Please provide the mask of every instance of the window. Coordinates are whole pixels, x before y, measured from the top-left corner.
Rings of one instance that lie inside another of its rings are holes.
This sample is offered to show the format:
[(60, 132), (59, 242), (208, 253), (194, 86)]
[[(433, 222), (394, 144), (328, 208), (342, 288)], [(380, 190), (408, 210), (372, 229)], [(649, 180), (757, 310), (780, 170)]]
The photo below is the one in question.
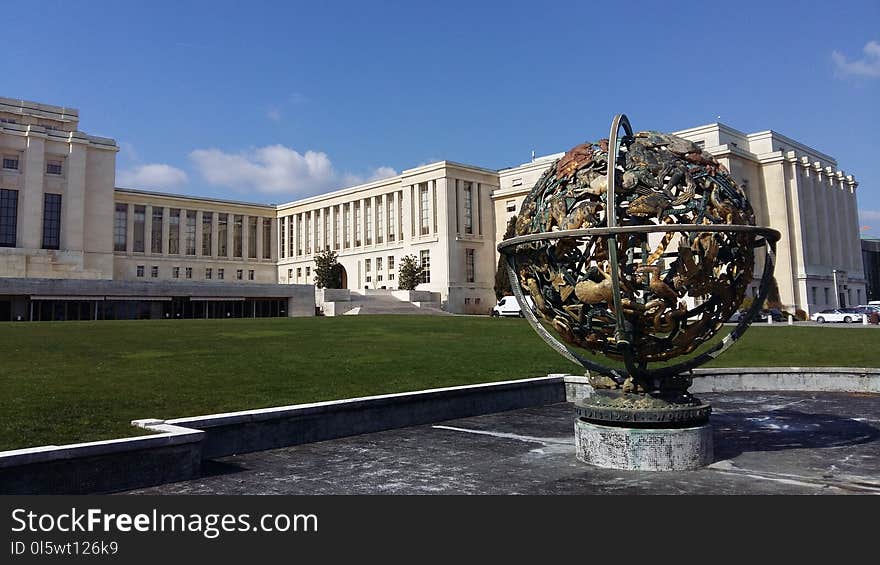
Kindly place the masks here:
[(228, 257), (228, 214), (222, 213), (218, 215), (218, 257)]
[(257, 258), (257, 238), (258, 234), (257, 229), (257, 222), (258, 218), (254, 217), (248, 217), (248, 258)]
[(465, 249), (466, 269), (466, 282), (473, 283), (475, 280), (475, 264), (474, 249)]
[(388, 224), (388, 242), (395, 241), (395, 228), (396, 224), (394, 204), (394, 199), (393, 195), (389, 195), (388, 202), (388, 210), (387, 214)]
[(114, 223), (114, 251), (119, 251), (123, 252), (127, 250), (127, 224), (128, 204), (115, 204)]
[(4, 123), (15, 124), (17, 123), (17, 120), (9, 118), (0, 118), (0, 123)]
[(133, 224), (133, 251), (141, 253), (145, 252), (145, 222), (146, 210), (145, 206), (134, 205)]
[(311, 276), (311, 270), (310, 266), (306, 266), (308, 267), (305, 267), (305, 275), (307, 279)]
[(473, 207), (472, 182), (464, 182), (464, 225), (466, 234), (473, 234)]
[(271, 220), (267, 218), (262, 218), (263, 226), (263, 259), (271, 259), (271, 249), (272, 229)]
[(202, 219), (202, 249), (201, 251), (203, 256), (208, 256), (212, 255), (212, 240), (213, 222), (214, 212), (203, 212)]
[(180, 249), (179, 245), (180, 237), (180, 209), (170, 209), (169, 218), (169, 230), (168, 253), (171, 254), (180, 254)]
[(296, 276), (298, 280), (300, 278), (302, 273), (301, 268), (296, 268)]
[(18, 190), (0, 189), (0, 247), (16, 247)]
[(365, 209), (366, 239), (366, 245), (371, 245), (373, 238), (373, 208), (371, 200), (366, 202)]
[(287, 277), (288, 281), (292, 280), (293, 278), (293, 269), (288, 269), (287, 272)]
[(46, 162), (46, 173), (54, 175), (61, 175), (63, 168), (62, 160), (56, 159), (48, 159)]
[(382, 271), (382, 259), (381, 257), (377, 257), (376, 260), (376, 268), (377, 272), (380, 271)]
[(520, 178), (516, 178), (512, 180), (512, 186), (516, 187), (517, 186), (521, 186), (523, 182), (523, 180), (521, 176)]
[(279, 245), (279, 258), (286, 258), (286, 243), (285, 239), (286, 235), (286, 217), (279, 218), (279, 236), (280, 240)]
[(371, 270), (371, 260), (369, 259), (365, 259), (364, 262), (365, 268), (365, 272), (370, 272)]
[(225, 269), (221, 268), (219, 268), (217, 272), (217, 279), (220, 280), (224, 280), (225, 278)]
[(368, 283), (372, 281), (372, 279), (371, 275), (366, 275), (365, 281)]
[(187, 279), (191, 279), (192, 277), (192, 268), (190, 267), (186, 267), (185, 270), (185, 278)]
[(333, 208), (335, 212), (334, 217), (335, 227), (333, 235), (333, 246), (334, 250), (340, 249), (340, 245), (341, 221), (341, 211), (339, 205)]
[(861, 289), (857, 289), (857, 304), (861, 304), (862, 302), (862, 291)]
[(241, 259), (243, 250), (242, 238), (243, 228), (243, 215), (235, 215), (233, 222), (233, 256)]
[(828, 287), (824, 287), (824, 302), (826, 305), (830, 303), (829, 296), (829, 289)]
[(192, 210), (186, 210), (185, 250), (187, 255), (195, 255), (196, 253), (195, 241), (196, 235), (196, 212)]
[(3, 169), (12, 170), (19, 170), (19, 157), (16, 155), (3, 155)]
[(506, 203), (506, 211), (509, 213), (515, 213), (516, 209), (516, 201), (514, 200), (508, 200)]
[(296, 225), (295, 220), (295, 216), (290, 216), (287, 218), (288, 222), (288, 230), (289, 234), (288, 249), (288, 257), (294, 257), (296, 233), (295, 231)]
[(44, 198), (43, 231), (42, 248), (56, 250), (60, 248), (60, 228), (62, 204), (62, 198), (60, 194), (45, 193)]
[(362, 244), (361, 238), (362, 230), (362, 219), (361, 221), (362, 206), (360, 202), (354, 202), (355, 212), (355, 223), (354, 246), (361, 246)]
[(394, 280), (395, 276), (393, 273), (391, 273), (388, 275), (388, 279), (389, 281)]
[(252, 280), (251, 281), (255, 280), (255, 271), (251, 269), (252, 270), (248, 270), (248, 280)]
[(476, 305), (480, 305), (481, 301), (481, 299), (479, 298), (475, 298), (475, 303)]
[(151, 278), (158, 278), (159, 274), (159, 267), (157, 266), (151, 266)]
[(467, 296), (464, 300), (464, 304), (467, 305), (471, 304), (470, 303), (470, 298), (468, 297)]
[(428, 197), (428, 183), (421, 183), (419, 187), (420, 224), (420, 234), (425, 235), (429, 233), (429, 220)]
[(162, 247), (163, 239), (162, 235), (163, 229), (164, 209), (160, 207), (153, 207), (152, 212), (151, 237), (151, 253), (162, 254)]
[(379, 282), (383, 281), (383, 276), (384, 275), (380, 274), (378, 275), (377, 276), (377, 281)]
[(330, 228), (331, 224), (330, 219), (330, 208), (324, 208), (322, 215), (322, 223), (324, 230), (323, 238), (324, 250), (331, 250), (330, 232)]
[(241, 269), (237, 269), (236, 272), (236, 279), (238, 280), (242, 280), (243, 278), (243, 270)]
[(179, 278), (180, 274), (180, 267), (176, 266), (172, 267), (172, 278), (177, 279)]
[(811, 289), (811, 303), (816, 304), (818, 300), (818, 296), (817, 291), (818, 293), (818, 289), (816, 286), (812, 286)]
[(389, 270), (393, 270), (395, 268), (394, 257), (395, 256), (388, 256), (387, 259), (387, 265)]
[(213, 277), (213, 269), (211, 268), (205, 268), (205, 279), (210, 281)]
[(377, 202), (377, 214), (376, 212), (377, 223), (376, 240), (377, 244), (383, 243), (384, 239), (384, 207), (380, 198)]
[(351, 208), (352, 204), (345, 204), (344, 207), (345, 236), (344, 239), (344, 248), (349, 248), (351, 245), (351, 235), (352, 227)]
[(137, 265), (136, 268), (136, 276), (140, 278), (144, 277), (145, 267), (144, 265)]
[(421, 283), (430, 283), (430, 258), (428, 250), (422, 250), (420, 253), (420, 261), (422, 270), (421, 275)]
[(311, 253), (310, 227), (311, 223), (311, 213), (303, 213), (303, 237), (305, 244), (305, 253), (307, 254)]

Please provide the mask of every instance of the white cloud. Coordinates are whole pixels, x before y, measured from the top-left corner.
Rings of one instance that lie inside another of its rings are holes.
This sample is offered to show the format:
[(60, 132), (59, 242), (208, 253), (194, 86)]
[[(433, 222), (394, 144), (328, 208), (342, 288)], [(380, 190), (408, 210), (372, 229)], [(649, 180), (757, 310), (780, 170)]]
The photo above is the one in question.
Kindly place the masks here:
[(280, 122), (282, 116), (281, 111), (277, 108), (272, 107), (267, 112), (267, 116), (271, 121), (276, 122)]
[(246, 192), (252, 191), (271, 194), (284, 194), (294, 197), (311, 195), (397, 174), (391, 167), (380, 167), (365, 176), (336, 171), (326, 153), (309, 150), (302, 154), (291, 148), (281, 145), (269, 145), (234, 154), (217, 149), (199, 149), (192, 152), (190, 158), (203, 178), (210, 184)]
[(864, 224), (871, 222), (880, 222), (880, 211), (876, 210), (869, 210), (859, 209), (859, 215), (861, 223)]
[(118, 184), (125, 187), (149, 189), (153, 188), (166, 189), (177, 187), (184, 184), (188, 181), (188, 176), (183, 170), (164, 164), (146, 164), (119, 171), (117, 178)]
[(850, 75), (870, 77), (880, 77), (880, 45), (877, 41), (871, 40), (863, 47), (864, 57), (850, 61), (841, 53), (837, 51), (832, 51), (832, 58), (838, 70), (845, 75)]

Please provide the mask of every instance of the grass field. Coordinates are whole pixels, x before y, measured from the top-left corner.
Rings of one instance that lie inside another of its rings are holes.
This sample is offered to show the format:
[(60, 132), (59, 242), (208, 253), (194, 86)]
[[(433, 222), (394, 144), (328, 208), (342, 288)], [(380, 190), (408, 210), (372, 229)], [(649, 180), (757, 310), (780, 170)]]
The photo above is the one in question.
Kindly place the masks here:
[[(542, 342), (524, 320), (433, 316), (349, 316), (333, 318), (76, 322), (0, 324), (0, 419), (0, 450), (47, 444), (60, 444), (133, 435), (129, 420), (140, 418), (169, 418), (429, 388), (541, 376), (551, 372), (580, 372)], [(715, 362), (715, 366), (880, 366), (880, 330), (864, 328), (777, 327), (754, 327), (733, 348)]]

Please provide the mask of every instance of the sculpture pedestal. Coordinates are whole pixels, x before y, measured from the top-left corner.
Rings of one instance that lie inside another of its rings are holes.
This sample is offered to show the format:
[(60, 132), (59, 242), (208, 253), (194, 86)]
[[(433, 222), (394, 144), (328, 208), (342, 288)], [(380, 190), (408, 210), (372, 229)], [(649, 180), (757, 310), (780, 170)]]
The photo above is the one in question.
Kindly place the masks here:
[(694, 427), (672, 428), (632, 428), (601, 425), (578, 418), (575, 422), (576, 455), (579, 460), (599, 467), (629, 470), (656, 471), (677, 471), (698, 469), (713, 462), (714, 457), (712, 425), (706, 423)]

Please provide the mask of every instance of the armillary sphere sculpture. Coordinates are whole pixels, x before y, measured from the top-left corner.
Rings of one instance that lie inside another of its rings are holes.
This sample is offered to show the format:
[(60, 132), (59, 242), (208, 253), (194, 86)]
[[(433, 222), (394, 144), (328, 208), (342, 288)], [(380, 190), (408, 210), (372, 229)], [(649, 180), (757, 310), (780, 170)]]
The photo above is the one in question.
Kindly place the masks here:
[[(567, 359), (591, 371), (590, 381), (595, 391), (589, 400), (575, 404), (579, 416), (587, 421), (638, 427), (678, 427), (705, 423), (712, 409), (686, 392), (691, 383), (690, 370), (718, 356), (743, 334), (764, 302), (772, 279), (777, 231), (755, 225), (755, 216), (744, 192), (721, 164), (691, 141), (658, 132), (633, 132), (625, 115), (615, 116), (609, 138), (576, 146), (550, 166), (524, 200), (516, 224), (516, 236), (499, 244), (498, 249), (505, 257), (512, 288), (529, 322), (544, 340)], [(761, 285), (749, 311), (727, 337), (696, 356), (693, 351), (711, 339), (741, 303), (752, 281), (756, 248), (764, 248)], [(607, 366), (595, 361), (597, 353), (617, 361), (616, 366)], [(525, 303), (524, 292), (534, 300), (534, 311)], [(674, 365), (671, 359), (692, 354)]]

